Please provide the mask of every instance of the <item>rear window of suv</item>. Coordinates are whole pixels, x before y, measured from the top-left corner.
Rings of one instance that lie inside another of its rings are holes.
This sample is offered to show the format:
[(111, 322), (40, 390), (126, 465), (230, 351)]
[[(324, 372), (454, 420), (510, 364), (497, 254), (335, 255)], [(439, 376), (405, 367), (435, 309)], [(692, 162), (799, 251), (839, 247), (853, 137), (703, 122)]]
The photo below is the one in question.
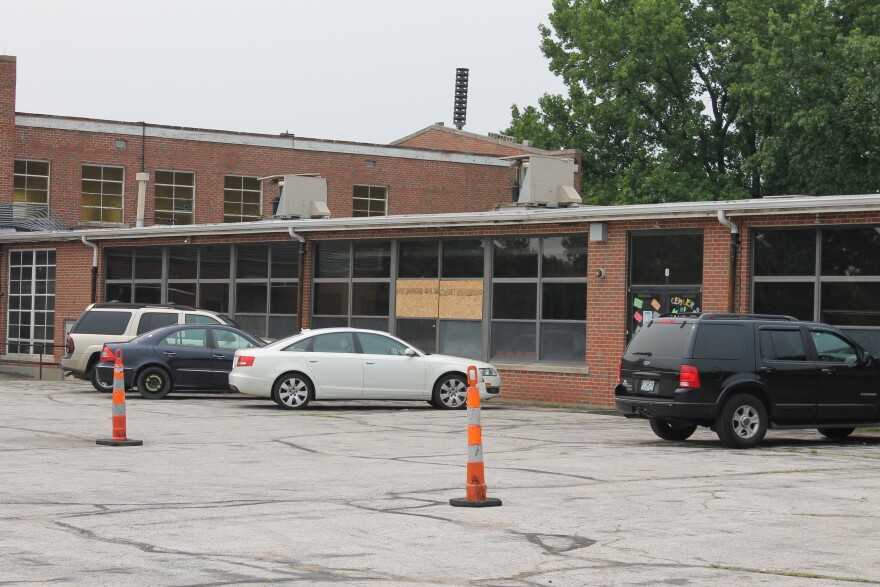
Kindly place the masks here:
[(660, 319), (650, 322), (637, 333), (627, 349), (627, 355), (640, 354), (640, 355), (682, 358), (686, 351), (689, 338), (695, 326), (693, 323)]
[(72, 333), (87, 334), (110, 335), (123, 335), (132, 317), (132, 312), (122, 311), (90, 311), (83, 315), (71, 331)]
[(141, 316), (137, 329), (137, 334), (139, 335), (160, 327), (178, 323), (178, 314), (173, 312), (144, 312)]
[(698, 330), (693, 352), (693, 357), (699, 359), (704, 358), (722, 360), (737, 360), (742, 359), (744, 351), (745, 328), (741, 325), (733, 324), (707, 324), (703, 323)]

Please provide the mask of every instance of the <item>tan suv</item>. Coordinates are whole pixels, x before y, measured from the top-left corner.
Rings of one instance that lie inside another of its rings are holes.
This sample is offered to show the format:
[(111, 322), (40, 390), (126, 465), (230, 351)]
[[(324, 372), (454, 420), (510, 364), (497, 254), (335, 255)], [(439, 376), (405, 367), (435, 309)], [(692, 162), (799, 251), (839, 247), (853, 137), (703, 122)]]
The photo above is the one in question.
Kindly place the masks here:
[(64, 354), (60, 362), (62, 370), (70, 372), (75, 377), (91, 381), (96, 390), (104, 392), (112, 391), (112, 383), (103, 383), (97, 376), (97, 371), (94, 367), (99, 360), (104, 343), (113, 342), (125, 342), (141, 334), (160, 327), (178, 323), (195, 324), (224, 324), (238, 327), (229, 317), (212, 311), (195, 309), (188, 306), (135, 304), (111, 302), (89, 305), (76, 321), (66, 339)]

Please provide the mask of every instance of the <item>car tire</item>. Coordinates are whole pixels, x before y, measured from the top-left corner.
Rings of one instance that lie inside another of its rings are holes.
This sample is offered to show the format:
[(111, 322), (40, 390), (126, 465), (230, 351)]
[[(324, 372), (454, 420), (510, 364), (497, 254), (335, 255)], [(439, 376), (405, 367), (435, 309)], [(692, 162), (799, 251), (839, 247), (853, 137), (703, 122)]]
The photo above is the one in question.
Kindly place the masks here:
[(138, 391), (141, 396), (146, 399), (160, 399), (166, 396), (172, 390), (172, 383), (171, 378), (167, 371), (160, 367), (147, 367), (138, 375), (137, 384)]
[(95, 389), (99, 392), (105, 393), (109, 393), (113, 391), (113, 380), (108, 384), (106, 384), (100, 380), (99, 376), (99, 372), (97, 368), (97, 364), (93, 364), (90, 371), (90, 379), (91, 383)]
[(299, 373), (291, 372), (283, 375), (274, 383), (272, 394), (272, 398), (276, 404), (285, 409), (293, 410), (305, 408), (313, 398), (314, 394), (314, 389), (312, 383), (306, 377)]
[(841, 439), (845, 438), (849, 436), (855, 431), (855, 427), (841, 428), (830, 428), (820, 427), (822, 428), (817, 428), (818, 432), (824, 436), (831, 439)]
[(750, 394), (737, 394), (727, 400), (715, 422), (715, 430), (722, 444), (729, 448), (751, 448), (760, 444), (766, 433), (768, 425), (768, 414), (763, 402), (755, 396)]
[(442, 409), (465, 409), (467, 405), (467, 382), (463, 376), (455, 374), (450, 374), (442, 377), (437, 381), (434, 387), (432, 399), (432, 404), (435, 408)]
[(668, 420), (657, 418), (650, 418), (650, 425), (653, 432), (662, 439), (670, 441), (682, 441), (688, 439), (695, 431), (698, 425), (675, 423)]

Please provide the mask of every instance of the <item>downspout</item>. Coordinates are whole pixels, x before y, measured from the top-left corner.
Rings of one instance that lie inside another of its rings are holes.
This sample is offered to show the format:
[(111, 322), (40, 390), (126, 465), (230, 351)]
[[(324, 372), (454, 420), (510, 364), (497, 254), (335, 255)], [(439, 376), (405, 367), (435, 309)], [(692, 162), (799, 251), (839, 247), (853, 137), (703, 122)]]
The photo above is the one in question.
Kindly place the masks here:
[(729, 300), (728, 311), (732, 313), (736, 313), (736, 280), (737, 258), (740, 242), (740, 237), (739, 228), (731, 221), (727, 218), (723, 209), (718, 209), (717, 216), (719, 222), (730, 230), (730, 263), (729, 272), (730, 276), (729, 287)]
[(290, 236), (300, 242), (299, 243), (298, 278), (297, 299), (297, 310), (295, 326), (295, 332), (301, 331), (303, 304), (304, 278), (304, 272), (306, 252), (306, 239), (295, 232), (291, 225), (288, 230)]
[(142, 129), (141, 154), (141, 171), (135, 175), (138, 182), (138, 194), (136, 216), (136, 228), (144, 228), (145, 211), (146, 184), (150, 177), (149, 173), (145, 172), (145, 151), (146, 129), (146, 123), (141, 121)]
[(91, 274), (91, 303), (96, 303), (97, 270), (98, 262), (98, 246), (95, 244), (88, 241), (85, 236), (81, 237), (83, 244), (92, 247), (93, 251)]

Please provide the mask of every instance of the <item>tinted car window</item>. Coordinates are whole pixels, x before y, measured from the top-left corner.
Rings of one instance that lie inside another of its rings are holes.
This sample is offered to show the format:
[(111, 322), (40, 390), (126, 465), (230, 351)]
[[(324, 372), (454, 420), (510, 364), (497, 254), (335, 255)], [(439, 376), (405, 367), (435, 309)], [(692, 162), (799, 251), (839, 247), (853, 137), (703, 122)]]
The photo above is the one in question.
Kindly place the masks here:
[(81, 318), (72, 331), (73, 333), (119, 335), (124, 334), (132, 316), (132, 312), (116, 311), (111, 312), (88, 312)]
[(810, 333), (820, 361), (848, 363), (856, 363), (858, 356), (857, 350), (850, 343), (831, 332), (812, 330)]
[(216, 324), (220, 323), (220, 321), (211, 316), (197, 314), (193, 314), (187, 313), (185, 316), (185, 323), (190, 324)]
[(698, 330), (693, 353), (694, 358), (706, 358), (724, 360), (737, 360), (742, 358), (744, 350), (745, 329), (742, 325), (728, 324), (702, 324)]
[(313, 345), (313, 352), (342, 353), (355, 353), (352, 335), (346, 332), (340, 332), (338, 333), (331, 333), (320, 335), (315, 337)]
[(160, 327), (178, 323), (178, 314), (171, 312), (146, 312), (141, 315), (137, 330), (137, 334), (141, 334)]
[(640, 329), (630, 344), (626, 352), (627, 355), (640, 354), (655, 356), (682, 358), (685, 353), (690, 335), (694, 328), (695, 324), (679, 321), (655, 320)]
[(251, 348), (257, 346), (251, 341), (235, 332), (217, 329), (213, 331), (215, 344), (215, 347), (221, 349), (240, 349)]
[(358, 337), (362, 347), (363, 352), (367, 354), (386, 355), (404, 355), (407, 347), (399, 342), (388, 337), (375, 334), (363, 333), (358, 333)]
[(762, 329), (760, 332), (760, 338), (761, 354), (764, 359), (769, 360), (806, 361), (806, 350), (799, 330), (778, 330)]
[(163, 339), (160, 344), (164, 346), (174, 346), (194, 348), (203, 348), (207, 347), (207, 330), (203, 328), (185, 328), (176, 331), (170, 334)]

